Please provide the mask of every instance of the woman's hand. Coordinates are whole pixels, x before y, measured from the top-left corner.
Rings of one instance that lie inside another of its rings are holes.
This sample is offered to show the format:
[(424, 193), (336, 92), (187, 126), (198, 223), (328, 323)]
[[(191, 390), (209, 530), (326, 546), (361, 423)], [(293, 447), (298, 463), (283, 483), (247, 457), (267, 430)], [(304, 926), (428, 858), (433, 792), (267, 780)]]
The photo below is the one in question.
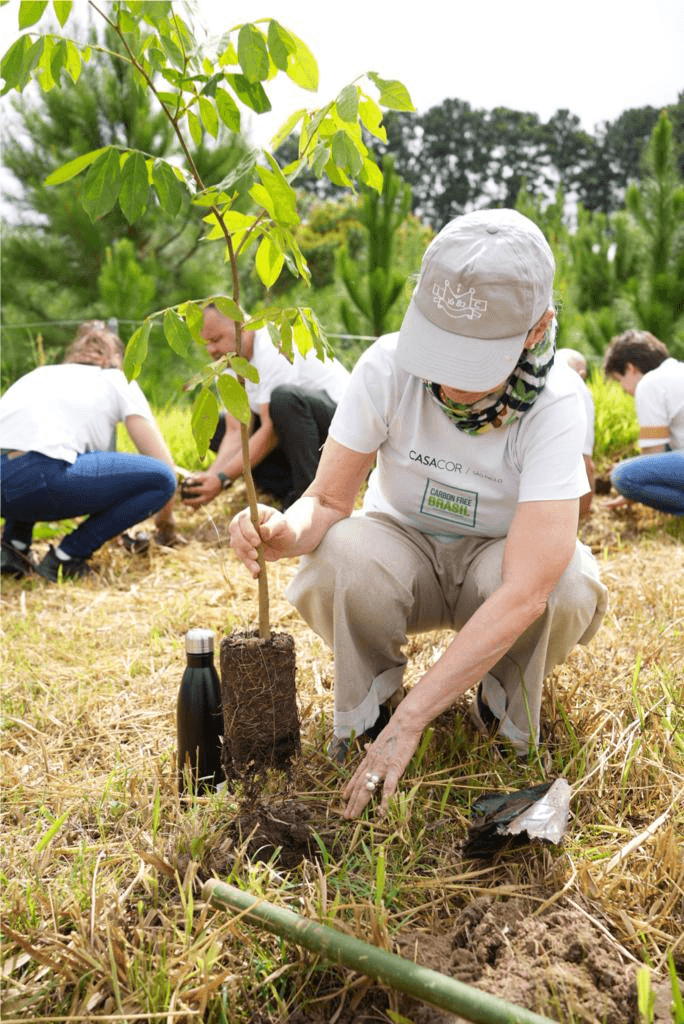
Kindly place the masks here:
[(622, 495), (617, 496), (601, 502), (602, 507), (613, 510), (625, 508), (633, 503), (630, 500)]
[(346, 819), (357, 818), (378, 790), (382, 786), (382, 797), (378, 810), (379, 817), (385, 816), (391, 799), (396, 793), (399, 781), (417, 748), (423, 731), (408, 720), (401, 705), (395, 712), (387, 725), (372, 744), (366, 748), (366, 755), (343, 791), (343, 797), (347, 802), (343, 815)]
[(273, 507), (258, 504), (259, 532), (252, 523), (249, 509), (244, 509), (235, 515), (229, 526), (230, 542), (232, 548), (254, 578), (258, 577), (260, 570), (257, 555), (257, 547), (262, 543), (265, 561), (275, 561), (290, 554), (294, 540), (294, 533), (283, 514)]

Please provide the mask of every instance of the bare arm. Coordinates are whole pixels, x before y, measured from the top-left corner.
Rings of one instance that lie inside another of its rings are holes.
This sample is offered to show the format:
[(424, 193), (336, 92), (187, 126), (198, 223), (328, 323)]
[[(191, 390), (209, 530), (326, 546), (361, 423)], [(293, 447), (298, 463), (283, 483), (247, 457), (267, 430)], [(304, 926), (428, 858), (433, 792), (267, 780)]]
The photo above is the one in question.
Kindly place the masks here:
[[(175, 475), (175, 464), (164, 438), (155, 421), (151, 421), (140, 415), (132, 414), (125, 418), (125, 426), (133, 444), (140, 453), (157, 459), (170, 467)], [(172, 534), (174, 530), (174, 520), (173, 509), (175, 502), (175, 494), (169, 501), (155, 516), (155, 524), (159, 530), (163, 530)]]
[(413, 687), (372, 746), (343, 793), (348, 802), (344, 816), (356, 817), (371, 799), (365, 785), (366, 772), (373, 772), (385, 781), (380, 811), (384, 813), (427, 725), (481, 678), (508, 650), (525, 629), (543, 613), (549, 596), (569, 563), (575, 549), (579, 502), (575, 500), (520, 503), (511, 527), (504, 552), (501, 584), (480, 607), (458, 633), (442, 655)]
[(589, 513), (591, 509), (592, 501), (595, 488), (595, 470), (592, 455), (584, 454), (583, 458), (590, 487), (590, 490), (580, 498), (580, 504), (579, 515), (580, 519), (585, 518)]
[(294, 557), (314, 550), (330, 527), (340, 519), (348, 517), (353, 510), (357, 494), (375, 459), (375, 452), (359, 453), (345, 447), (329, 437), (325, 443), (315, 478), (301, 497), (283, 514), (267, 506), (259, 505), (260, 525), (258, 534), (252, 523), (248, 510), (243, 510), (235, 516), (230, 525), (231, 546), (254, 577), (258, 576), (257, 547), (263, 540), (265, 559), (271, 562), (283, 557)]
[[(187, 495), (184, 499), (184, 503), (192, 507), (198, 507), (208, 503), (220, 493), (222, 485), (217, 473), (222, 472), (232, 480), (242, 475), (244, 469), (240, 422), (226, 412), (226, 429), (212, 466), (205, 472), (195, 473), (186, 481)], [(253, 468), (258, 465), (277, 447), (279, 440), (272, 423), (268, 403), (260, 406), (260, 425), (249, 438), (249, 454), (250, 464)]]

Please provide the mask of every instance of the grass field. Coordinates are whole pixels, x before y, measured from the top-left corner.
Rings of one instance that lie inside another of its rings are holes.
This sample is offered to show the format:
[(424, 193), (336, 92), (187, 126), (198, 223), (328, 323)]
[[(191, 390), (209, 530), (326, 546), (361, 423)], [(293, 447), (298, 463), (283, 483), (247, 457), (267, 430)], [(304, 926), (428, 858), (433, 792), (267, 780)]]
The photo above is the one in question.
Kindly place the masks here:
[[(303, 753), (290, 779), (273, 772), (257, 795), (233, 788), (183, 804), (176, 791), (175, 701), (184, 665), (184, 633), (200, 625), (222, 634), (255, 624), (256, 590), (226, 545), (229, 517), (245, 500), (241, 484), (204, 510), (178, 512), (185, 545), (134, 556), (113, 540), (97, 554), (98, 580), (51, 585), (42, 580), (3, 581), (2, 1019), (5, 1024), (22, 1021), (206, 1022), (210, 1024), (353, 1024), (364, 1021), (429, 1024), (459, 1019), (301, 949), (201, 901), (202, 882), (215, 877), (558, 1021), (622, 1024), (673, 1020), (671, 966), (684, 975), (684, 533), (682, 523), (635, 506), (620, 516), (597, 507), (580, 533), (597, 554), (611, 597), (610, 612), (590, 646), (578, 648), (548, 680), (543, 711), (543, 741), (537, 757), (523, 766), (474, 732), (460, 703), (435, 722), (409, 769), (388, 819), (342, 820), (341, 787), (351, 767), (336, 768), (324, 754), (334, 694), (330, 654), (282, 597), (295, 562), (279, 562), (270, 573), (273, 628), (295, 636)], [(537, 841), (475, 862), (462, 854), (474, 800), (487, 791), (505, 792), (561, 776), (572, 788), (570, 827), (558, 846)], [(406, 682), (411, 684), (442, 649), (448, 634), (411, 638)], [(273, 849), (266, 824), (295, 816), (312, 840), (297, 857), (293, 835)], [(240, 825), (249, 819), (257, 828), (251, 835)]]

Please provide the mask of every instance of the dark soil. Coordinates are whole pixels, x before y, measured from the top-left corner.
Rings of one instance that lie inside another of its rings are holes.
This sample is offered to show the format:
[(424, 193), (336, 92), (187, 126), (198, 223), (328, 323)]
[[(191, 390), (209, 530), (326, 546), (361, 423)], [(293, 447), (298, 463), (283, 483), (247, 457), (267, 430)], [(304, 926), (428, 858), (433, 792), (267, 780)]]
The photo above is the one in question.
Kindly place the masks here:
[[(538, 892), (534, 898), (482, 896), (454, 909), (453, 915), (443, 919), (440, 933), (404, 932), (395, 936), (394, 953), (500, 998), (511, 1004), (531, 1010), (566, 1024), (640, 1024), (636, 1000), (636, 965), (589, 911), (576, 902), (560, 897), (539, 913), (540, 905), (555, 894)], [(232, 821), (223, 858), (216, 847), (209, 870), (226, 871), (225, 852), (240, 845), (251, 859), (269, 861), (279, 869), (294, 869), (304, 858), (312, 860), (320, 855), (314, 828), (330, 851), (344, 843), (344, 823), (330, 821), (323, 806), (318, 811), (293, 799), (270, 804), (255, 800)], [(288, 1024), (327, 1024), (333, 1017), (338, 1024), (391, 1021), (390, 1010), (413, 1024), (456, 1024), (464, 1018), (384, 988), (371, 979), (360, 977), (353, 986), (333, 969), (321, 980), (316, 1003), (288, 1018)], [(669, 986), (653, 982), (656, 998), (654, 1024), (671, 1024)], [(525, 856), (523, 848), (515, 856)]]
[(222, 639), (220, 648), (221, 686), (225, 735), (223, 766), (227, 779), (258, 773), (270, 768), (287, 770), (293, 759), (300, 751), (300, 726), (296, 695), (296, 666), (294, 638), (288, 633), (272, 633), (269, 640), (262, 640), (256, 631), (234, 633)]

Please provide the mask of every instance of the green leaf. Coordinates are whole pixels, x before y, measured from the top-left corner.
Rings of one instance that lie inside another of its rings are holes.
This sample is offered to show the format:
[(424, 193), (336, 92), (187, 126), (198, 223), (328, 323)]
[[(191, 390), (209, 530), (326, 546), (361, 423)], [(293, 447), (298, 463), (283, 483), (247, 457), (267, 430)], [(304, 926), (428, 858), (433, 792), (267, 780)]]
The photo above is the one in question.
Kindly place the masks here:
[(200, 457), (203, 458), (208, 449), (209, 443), (215, 432), (219, 417), (219, 409), (217, 399), (211, 390), (205, 386), (200, 390), (193, 403), (191, 415), (191, 427)]
[(221, 313), (237, 322), (243, 323), (244, 319), (244, 314), (237, 303), (233, 299), (226, 296), (219, 296), (212, 300)]
[(71, 179), (80, 173), (86, 168), (90, 166), (99, 156), (105, 152), (106, 146), (83, 155), (63, 165), (55, 170), (45, 179), (44, 184), (48, 186), (60, 184)]
[(202, 143), (202, 124), (198, 117), (191, 110), (186, 111), (186, 116), (189, 130), (195, 146), (200, 147)]
[(176, 216), (182, 207), (184, 196), (184, 189), (169, 164), (158, 158), (154, 163), (152, 173), (153, 184), (157, 192), (162, 209), (171, 217)]
[(218, 134), (219, 122), (217, 112), (214, 106), (209, 99), (204, 96), (199, 96), (199, 112), (202, 123), (207, 131), (212, 137), (217, 138)]
[(229, 41), (227, 47), (220, 53), (218, 60), (219, 67), (233, 66), (238, 64), (238, 56), (233, 43)]
[(129, 37), (129, 44), (133, 38), (137, 35), (137, 25), (136, 16), (129, 12), (119, 4), (118, 15), (118, 23), (119, 29)]
[(140, 373), (148, 351), (148, 341), (152, 325), (150, 320), (145, 320), (141, 326), (133, 333), (126, 347), (123, 363), (123, 371), (129, 380), (135, 379)]
[(193, 337), (184, 320), (173, 310), (165, 310), (163, 321), (163, 328), (166, 339), (172, 350), (182, 357), (186, 357), (193, 345)]
[(359, 105), (359, 116), (361, 121), (364, 126), (370, 133), (384, 142), (387, 142), (387, 135), (384, 127), (382, 123), (382, 112), (378, 104), (369, 97), (364, 95), (360, 100)]
[(340, 93), (336, 100), (335, 105), (338, 115), (343, 121), (356, 123), (359, 109), (359, 91), (357, 86), (350, 84), (345, 87)]
[(288, 67), (288, 61), (290, 54), (296, 53), (296, 44), (295, 40), (290, 33), (279, 24), (276, 20), (272, 19), (269, 23), (268, 32), (268, 45), (271, 58), (276, 67), (281, 71), (286, 72)]
[(268, 152), (266, 155), (272, 168), (270, 172), (261, 166), (257, 167), (257, 172), (264, 186), (269, 193), (277, 221), (285, 226), (294, 227), (299, 223), (299, 217), (297, 211), (297, 199), (295, 190), (290, 186), (274, 158)]
[(85, 178), (81, 200), (82, 204), (92, 221), (107, 214), (113, 207), (118, 197), (120, 182), (120, 156), (119, 151), (112, 147), (108, 147), (92, 164)]
[(306, 108), (301, 108), (293, 113), (281, 127), (273, 137), (271, 141), (271, 147), (273, 151), (277, 150), (306, 114)]
[(272, 220), (277, 221), (277, 216), (276, 207), (270, 192), (261, 184), (255, 183), (249, 191), (249, 196), (264, 210), (268, 213)]
[(122, 168), (119, 196), (119, 202), (121, 209), (129, 224), (133, 223), (141, 217), (147, 208), (149, 199), (149, 183), (146, 159), (139, 151), (129, 154)]
[(341, 187), (353, 187), (351, 179), (346, 175), (342, 169), (338, 167), (332, 158), (330, 158), (324, 168), (325, 173), (331, 182)]
[(334, 136), (332, 140), (331, 151), (331, 155), (335, 164), (340, 170), (349, 172), (353, 176), (357, 175), (361, 170), (363, 166), (363, 158), (347, 133), (343, 131), (339, 131)]
[(199, 344), (203, 344), (203, 340), (200, 333), (202, 328), (203, 322), (202, 310), (200, 304), (190, 300), (178, 306), (179, 315), (183, 318), (194, 342)]
[(44, 44), (42, 53), (39, 58), (37, 79), (41, 88), (45, 92), (50, 92), (55, 86), (55, 81), (52, 72), (52, 57), (55, 46), (55, 42), (51, 36), (43, 37)]
[(380, 92), (380, 103), (387, 108), (402, 111), (416, 111), (407, 89), (402, 83), (396, 80), (386, 80), (382, 79), (374, 72), (368, 72), (368, 77), (376, 85)]
[(22, 35), (12, 45), (3, 56), (0, 66), (0, 73), (5, 81), (5, 85), (2, 90), (2, 95), (13, 89), (22, 91), (30, 79), (32, 71), (38, 66), (44, 51), (44, 41), (42, 37), (33, 43), (28, 35)]
[(257, 113), (264, 113), (268, 112), (272, 109), (270, 101), (261, 84), (259, 83), (251, 83), (244, 75), (236, 74), (231, 75), (226, 75), (226, 79), (231, 85), (234, 91), (242, 103)]
[(71, 12), (73, 4), (72, 0), (53, 0), (53, 8), (56, 16), (59, 22), (60, 26), (64, 26)]
[(263, 35), (255, 25), (247, 23), (241, 26), (238, 36), (238, 45), (237, 49), (239, 63), (245, 77), (251, 83), (257, 83), (267, 79), (270, 65), (267, 46)]
[(217, 87), (215, 95), (216, 108), (221, 121), (233, 132), (237, 134), (240, 130), (241, 122), (239, 109), (233, 99), (227, 91)]
[(242, 356), (230, 355), (230, 361), (231, 367), (235, 373), (242, 377), (247, 379), (254, 383), (259, 382), (259, 373), (255, 366)]
[(655, 995), (652, 989), (650, 971), (648, 967), (644, 966), (638, 968), (636, 972), (637, 992), (637, 1000), (638, 1008), (643, 1019), (647, 1021), (653, 1021), (653, 1008), (655, 1001)]
[(160, 33), (159, 38), (162, 48), (167, 59), (171, 64), (180, 69), (184, 69), (186, 62), (183, 52), (173, 39), (164, 34)]
[(72, 40), (67, 40), (66, 45), (67, 51), (65, 61), (65, 67), (73, 82), (76, 83), (80, 77), (82, 66), (82, 59), (80, 51), (76, 45)]
[(668, 950), (667, 954), (669, 975), (670, 979), (673, 998), (672, 1010), (674, 1015), (673, 1020), (674, 1024), (684, 1024), (684, 998), (681, 991), (673, 955), (672, 950)]
[(313, 55), (306, 45), (294, 34), (289, 33), (290, 38), (294, 41), (296, 48), (294, 54), (290, 56), (286, 73), (291, 80), (300, 87), (312, 92), (316, 92), (319, 84), (318, 71), (318, 65)]
[(284, 261), (284, 256), (276, 247), (268, 236), (264, 236), (261, 241), (256, 254), (255, 266), (258, 274), (262, 282), (266, 288), (270, 288), (277, 280), (283, 267)]
[(47, 0), (21, 0), (19, 11), (19, 28), (23, 30), (30, 27), (38, 22), (42, 16), (48, 5)]
[(311, 350), (314, 345), (314, 338), (308, 321), (304, 318), (298, 315), (293, 325), (293, 330), (294, 342), (301, 355), (305, 356)]
[(50, 61), (50, 71), (55, 84), (59, 84), (62, 70), (65, 68), (68, 54), (66, 41), (62, 39), (54, 40)]
[(359, 175), (359, 180), (366, 185), (374, 189), (378, 192), (382, 192), (383, 182), (383, 176), (379, 167), (369, 158), (364, 158), (363, 163), (363, 167)]
[(222, 374), (217, 378), (216, 387), (227, 410), (241, 422), (248, 425), (252, 416), (246, 392), (242, 385), (231, 374)]

